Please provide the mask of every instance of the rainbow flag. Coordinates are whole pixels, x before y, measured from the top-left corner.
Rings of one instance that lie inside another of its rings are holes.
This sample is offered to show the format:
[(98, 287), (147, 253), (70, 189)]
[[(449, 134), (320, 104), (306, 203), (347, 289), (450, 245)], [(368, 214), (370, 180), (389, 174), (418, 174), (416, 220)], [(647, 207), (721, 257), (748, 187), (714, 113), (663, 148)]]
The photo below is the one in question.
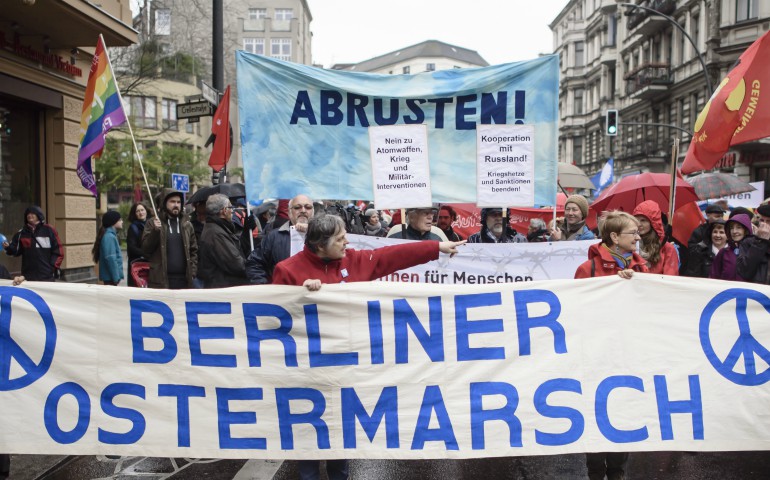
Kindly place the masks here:
[(126, 122), (126, 116), (122, 106), (117, 84), (111, 68), (102, 36), (100, 34), (91, 66), (82, 109), (81, 122), (81, 136), (78, 157), (77, 172), (83, 186), (92, 192), (95, 197), (97, 193), (95, 179), (93, 175), (90, 161), (92, 157), (97, 158), (101, 156), (105, 143), (105, 136), (109, 130)]

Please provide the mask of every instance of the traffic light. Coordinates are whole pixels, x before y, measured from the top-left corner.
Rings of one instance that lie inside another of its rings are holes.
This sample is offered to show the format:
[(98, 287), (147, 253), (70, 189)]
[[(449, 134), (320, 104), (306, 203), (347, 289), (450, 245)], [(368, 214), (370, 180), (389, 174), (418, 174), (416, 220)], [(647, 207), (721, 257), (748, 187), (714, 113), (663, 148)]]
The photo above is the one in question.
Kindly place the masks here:
[(618, 132), (618, 111), (613, 109), (614, 110), (606, 110), (606, 122), (605, 124), (606, 128), (605, 133), (609, 136), (616, 136)]

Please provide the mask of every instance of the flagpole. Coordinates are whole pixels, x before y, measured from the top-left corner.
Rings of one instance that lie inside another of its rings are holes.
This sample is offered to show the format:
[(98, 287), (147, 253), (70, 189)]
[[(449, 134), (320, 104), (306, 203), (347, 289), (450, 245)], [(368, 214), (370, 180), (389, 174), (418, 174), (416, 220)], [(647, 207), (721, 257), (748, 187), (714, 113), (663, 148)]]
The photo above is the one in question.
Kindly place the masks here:
[[(151, 190), (148, 183), (146, 173), (143, 166), (142, 157), (138, 150), (138, 149), (134, 134), (131, 125), (130, 120), (127, 116), (126, 120), (135, 153), (137, 156), (150, 201), (152, 209), (156, 217), (158, 216), (157, 210), (153, 198)], [(100, 41), (105, 45), (105, 54), (110, 70), (114, 75), (114, 70), (112, 67), (110, 58), (102, 34), (99, 34)], [(115, 79), (115, 85), (117, 94), (120, 101), (121, 108), (123, 108), (124, 104), (117, 79)]]
[(676, 169), (680, 138), (675, 138), (672, 146), (671, 159), (671, 171), (669, 213), (669, 225), (673, 227), (673, 220), (675, 208), (676, 185), (677, 173), (677, 167)]

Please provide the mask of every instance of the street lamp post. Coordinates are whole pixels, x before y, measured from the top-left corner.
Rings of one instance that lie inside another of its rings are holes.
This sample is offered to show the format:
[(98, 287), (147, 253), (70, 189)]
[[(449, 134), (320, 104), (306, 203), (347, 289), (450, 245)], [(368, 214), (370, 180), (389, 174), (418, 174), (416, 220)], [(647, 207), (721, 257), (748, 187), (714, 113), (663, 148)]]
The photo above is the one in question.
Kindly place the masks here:
[(694, 40), (692, 38), (680, 24), (673, 18), (654, 9), (644, 6), (631, 3), (617, 3), (621, 6), (630, 7), (632, 10), (638, 8), (646, 11), (654, 15), (660, 16), (664, 18), (677, 28), (689, 41), (696, 53), (701, 64), (706, 80), (709, 95), (713, 93), (712, 83), (708, 73), (704, 59)]

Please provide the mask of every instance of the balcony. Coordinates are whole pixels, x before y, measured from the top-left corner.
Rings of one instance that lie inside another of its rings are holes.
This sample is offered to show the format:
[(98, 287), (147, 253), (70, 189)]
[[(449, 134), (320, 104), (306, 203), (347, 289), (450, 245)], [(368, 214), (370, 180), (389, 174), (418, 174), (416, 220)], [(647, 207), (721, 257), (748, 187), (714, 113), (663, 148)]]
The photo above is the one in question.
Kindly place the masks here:
[[(640, 8), (634, 9), (629, 8), (630, 13), (628, 13), (627, 29), (630, 34), (640, 34), (644, 36), (649, 35), (666, 27), (671, 24), (667, 19)], [(662, 14), (667, 15), (673, 14), (676, 9), (676, 0), (646, 0), (638, 5), (652, 9)]]
[(673, 83), (673, 79), (670, 64), (666, 63), (653, 63), (641, 65), (624, 76), (626, 83), (626, 94), (632, 98), (641, 99), (649, 99), (665, 94)]

